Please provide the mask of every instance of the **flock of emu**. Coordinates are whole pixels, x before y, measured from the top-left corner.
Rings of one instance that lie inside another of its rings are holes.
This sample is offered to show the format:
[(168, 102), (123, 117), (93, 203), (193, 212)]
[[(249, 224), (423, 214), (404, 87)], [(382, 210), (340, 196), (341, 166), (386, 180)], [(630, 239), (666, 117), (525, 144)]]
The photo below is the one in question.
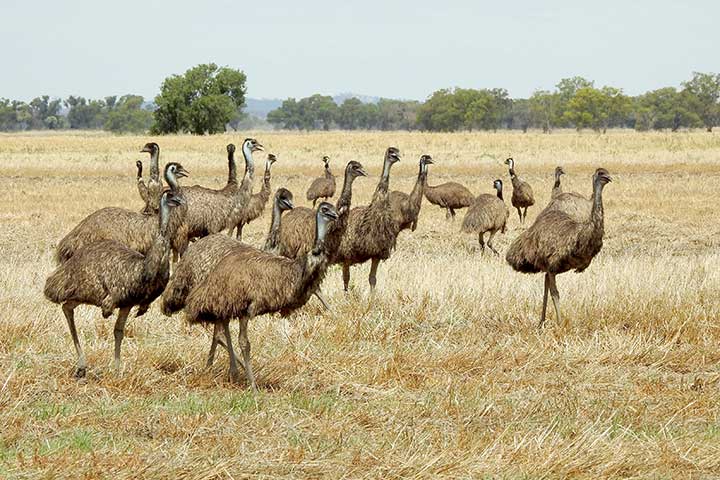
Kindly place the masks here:
[[(342, 264), (344, 288), (348, 289), (351, 266), (371, 260), (369, 283), (374, 289), (379, 261), (389, 259), (401, 230), (416, 228), (423, 197), (447, 211), (447, 217), (454, 217), (456, 209), (469, 207), (462, 224), (463, 232), (477, 233), (484, 252), (484, 233), (490, 233), (486, 245), (497, 255), (493, 240), (497, 232), (505, 232), (509, 211), (503, 199), (503, 181), (494, 180), (495, 194), (474, 195), (463, 186), (453, 181), (436, 186), (427, 185), (428, 166), (434, 163), (429, 155), (420, 156), (418, 177), (410, 194), (389, 190), (390, 168), (401, 159), (397, 147), (386, 149), (381, 176), (369, 205), (351, 207), (353, 180), (368, 175), (360, 163), (352, 160), (345, 167), (342, 189), (335, 206), (326, 201), (335, 195), (335, 179), (326, 156), (324, 176), (313, 181), (306, 196), (314, 208), (294, 207), (292, 192), (280, 187), (273, 197), (271, 225), (262, 249), (241, 242), (243, 226), (261, 215), (271, 196), (271, 168), (277, 156), (268, 154), (261, 191), (253, 194), (254, 154), (265, 149), (256, 139), (248, 138), (241, 144), (246, 174), (238, 180), (234, 145), (228, 145), (228, 181), (222, 189), (180, 185), (180, 180), (190, 174), (176, 161), (164, 165), (165, 188), (160, 177), (158, 144), (149, 143), (141, 150), (150, 154), (150, 174), (147, 184), (142, 178), (142, 162), (137, 161), (137, 186), (145, 205), (141, 212), (108, 206), (89, 215), (58, 243), (56, 255), (58, 267), (46, 281), (44, 295), (63, 308), (78, 357), (76, 377), (86, 376), (86, 362), (76, 329), (73, 310), (80, 304), (99, 306), (105, 319), (118, 309), (115, 331), (114, 367), (120, 368), (120, 349), (130, 308), (137, 306), (137, 316), (143, 315), (155, 299), (162, 297), (161, 311), (168, 316), (183, 310), (188, 322), (215, 325), (207, 365), (212, 365), (218, 344), (229, 353), (231, 380), (239, 382), (238, 361), (242, 364), (249, 386), (257, 388), (251, 364), (247, 327), (249, 319), (267, 313), (286, 315), (303, 306), (314, 294), (329, 308), (319, 289), (330, 264)], [(545, 321), (548, 290), (552, 297), (558, 322), (561, 318), (555, 276), (569, 270), (584, 271), (602, 247), (603, 229), (602, 189), (611, 179), (606, 169), (598, 168), (593, 176), (593, 192), (589, 198), (573, 192), (564, 193), (559, 182), (563, 169), (557, 166), (551, 200), (532, 225), (515, 239), (506, 253), (506, 261), (517, 271), (528, 273), (545, 272), (545, 284), (540, 325)], [(516, 174), (514, 160), (506, 159), (513, 188), (511, 202), (522, 224), (534, 199), (531, 187)], [(238, 342), (243, 359), (236, 358), (228, 324), (233, 319), (240, 320)]]

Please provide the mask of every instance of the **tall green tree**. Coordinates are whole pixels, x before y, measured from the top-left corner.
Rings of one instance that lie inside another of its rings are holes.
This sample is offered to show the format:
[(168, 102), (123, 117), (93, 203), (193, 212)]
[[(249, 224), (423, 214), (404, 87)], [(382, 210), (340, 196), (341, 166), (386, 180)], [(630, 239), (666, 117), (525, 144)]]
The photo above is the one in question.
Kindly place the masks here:
[(636, 98), (634, 102), (635, 122), (635, 128), (640, 131), (653, 129), (657, 130), (668, 129), (675, 131), (682, 127), (692, 128), (702, 126), (702, 119), (695, 113), (697, 98), (688, 92), (679, 92), (673, 87), (667, 87), (648, 92)]
[(718, 125), (720, 118), (720, 107), (719, 103), (720, 95), (720, 74), (693, 72), (693, 78), (687, 82), (683, 82), (684, 91), (695, 96), (698, 100), (693, 103), (693, 110), (701, 119), (708, 132), (711, 132), (713, 127)]
[(157, 108), (154, 113), (154, 123), (151, 131), (158, 134), (185, 132), (201, 135), (224, 132), (228, 123), (234, 118), (245, 103), (246, 85), (246, 75), (241, 71), (225, 67), (219, 67), (213, 63), (199, 65), (188, 70), (182, 75), (174, 75), (165, 79), (162, 85), (160, 94), (155, 97)]

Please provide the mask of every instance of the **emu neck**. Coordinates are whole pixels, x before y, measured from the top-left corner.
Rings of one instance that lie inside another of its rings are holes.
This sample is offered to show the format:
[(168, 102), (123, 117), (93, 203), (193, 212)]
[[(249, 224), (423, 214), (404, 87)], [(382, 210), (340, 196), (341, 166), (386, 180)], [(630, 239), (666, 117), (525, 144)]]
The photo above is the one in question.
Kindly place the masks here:
[(142, 164), (139, 164), (137, 167), (137, 180), (142, 180), (142, 173), (143, 169)]
[(330, 179), (334, 177), (333, 176), (328, 163), (325, 166), (325, 172), (324, 170), (325, 177), (326, 179)]
[(176, 230), (168, 228), (170, 212), (168, 208), (161, 206), (159, 218), (160, 225), (158, 234), (155, 239), (152, 245), (145, 255), (143, 269), (143, 277), (145, 281), (152, 281), (164, 270), (169, 269), (170, 238), (176, 233), (168, 230)]
[(602, 231), (604, 228), (604, 212), (602, 200), (602, 193), (604, 185), (600, 181), (596, 181), (593, 186), (593, 203), (591, 211), (591, 216), (590, 220), (594, 227), (594, 228)]
[(342, 214), (340, 211), (343, 206), (349, 209), (352, 199), (352, 185), (354, 181), (355, 177), (348, 171), (346, 171), (343, 185), (341, 193), (336, 204), (337, 211)]
[(155, 148), (151, 153), (150, 164), (150, 178), (159, 181), (159, 149)]
[(497, 191), (497, 197), (502, 201), (504, 201), (503, 196), (503, 192), (502, 188), (498, 188)]
[(424, 190), (427, 182), (427, 172), (423, 166), (420, 166), (418, 176), (415, 184), (409, 196), (409, 201), (411, 205), (415, 205), (419, 209), (424, 194)]
[(227, 186), (232, 186), (237, 185), (237, 167), (236, 162), (234, 156), (234, 152), (228, 152), (228, 175)]
[(263, 179), (263, 188), (269, 190), (271, 186), (270, 184), (271, 176), (271, 165), (272, 165), (270, 161), (266, 161), (265, 165), (265, 169)]
[(246, 191), (250, 191), (252, 185), (252, 181), (254, 177), (254, 162), (251, 148), (250, 148), (243, 144), (243, 154), (245, 162), (245, 173), (243, 181), (243, 187)]
[(514, 168), (514, 166), (510, 166), (509, 169), (509, 174), (511, 178), (516, 178), (516, 174)]
[(312, 255), (317, 256), (322, 254), (326, 254), (325, 244), (325, 240), (327, 232), (327, 223), (319, 218), (317, 218), (316, 222), (315, 237), (312, 251)]
[(271, 225), (266, 240), (263, 250), (267, 251), (271, 251), (277, 247), (281, 223), (281, 219), (282, 211), (279, 206), (277, 202), (274, 202), (271, 219)]
[(178, 192), (179, 188), (179, 183), (178, 185), (177, 178), (171, 173), (166, 171), (165, 178), (166, 181), (170, 187), (171, 191), (175, 193), (176, 192)]
[(561, 175), (557, 174), (555, 176), (555, 184), (554, 182), (553, 190), (559, 190), (561, 186), (560, 177), (560, 176)]
[(387, 193), (389, 187), (389, 183), (390, 169), (393, 163), (387, 160), (386, 160), (384, 164), (381, 179), (377, 187), (376, 192)]

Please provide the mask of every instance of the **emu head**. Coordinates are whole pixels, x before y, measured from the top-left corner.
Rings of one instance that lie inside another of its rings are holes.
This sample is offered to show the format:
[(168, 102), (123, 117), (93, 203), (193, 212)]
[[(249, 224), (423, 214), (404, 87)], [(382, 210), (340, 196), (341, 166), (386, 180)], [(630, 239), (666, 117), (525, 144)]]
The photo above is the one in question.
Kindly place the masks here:
[(356, 161), (349, 161), (346, 167), (346, 175), (353, 179), (362, 176), (368, 176), (367, 172), (364, 169), (361, 163)]
[(293, 195), (290, 191), (285, 188), (280, 188), (276, 191), (275, 198), (275, 202), (278, 207), (281, 211), (285, 211), (290, 210), (294, 208), (293, 199)]
[(159, 151), (159, 146), (157, 143), (153, 142), (149, 142), (144, 145), (140, 152), (143, 153), (149, 153), (152, 155), (156, 155)]

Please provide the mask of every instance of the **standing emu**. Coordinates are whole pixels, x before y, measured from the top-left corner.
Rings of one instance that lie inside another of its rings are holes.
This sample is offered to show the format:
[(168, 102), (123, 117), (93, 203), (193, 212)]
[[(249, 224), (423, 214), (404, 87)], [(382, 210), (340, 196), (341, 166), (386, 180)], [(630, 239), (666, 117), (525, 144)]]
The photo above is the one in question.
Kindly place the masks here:
[(391, 167), (400, 160), (400, 151), (395, 147), (389, 147), (386, 151), (384, 159), (383, 172), (369, 206), (356, 207), (350, 210), (345, 234), (342, 236), (337, 254), (332, 262), (343, 265), (343, 276), (344, 290), (348, 292), (350, 277), (350, 266), (371, 260), (369, 282), (371, 289), (375, 289), (377, 269), (380, 261), (388, 259), (395, 244), (399, 228), (393, 217), (389, 195), (389, 180)]
[(428, 165), (433, 164), (431, 155), (421, 155), (419, 163), (419, 171), (416, 182), (413, 189), (409, 195), (400, 191), (392, 191), (390, 194), (390, 201), (392, 210), (400, 232), (408, 228), (415, 232), (425, 188), (428, 170)]
[[(522, 225), (526, 219), (527, 212), (527, 208), (535, 204), (532, 188), (527, 182), (523, 181), (517, 176), (514, 168), (515, 164), (513, 157), (505, 160), (505, 164), (509, 166), (509, 173), (513, 187), (513, 191), (511, 199), (511, 203), (517, 210), (520, 222)], [(520, 209), (524, 209), (523, 213)]]
[(485, 245), (483, 237), (486, 232), (490, 233), (487, 243), (488, 247), (497, 255), (499, 255), (492, 242), (495, 235), (498, 231), (505, 233), (507, 220), (509, 215), (509, 211), (503, 200), (503, 187), (501, 179), (494, 180), (493, 186), (496, 190), (496, 195), (486, 194), (479, 195), (468, 210), (463, 220), (462, 231), (468, 233), (478, 233), (478, 237), (482, 252), (484, 253)]
[(324, 164), (324, 177), (320, 177), (315, 179), (307, 190), (306, 196), (307, 200), (313, 202), (313, 209), (317, 201), (317, 200), (322, 198), (326, 200), (334, 196), (336, 185), (335, 178), (330, 169), (329, 164), (329, 156), (324, 156), (322, 160)]
[[(210, 271), (229, 253), (238, 246), (244, 246), (241, 242), (220, 232), (203, 238), (190, 245), (185, 254), (175, 266), (173, 273), (162, 296), (161, 309), (164, 315), (169, 316), (185, 307), (187, 296), (193, 287), (205, 279)], [(293, 208), (293, 193), (281, 187), (276, 193), (270, 230), (266, 242), (266, 249), (271, 249), (275, 246), (281, 224), (281, 215), (285, 211)]]
[[(157, 143), (151, 142), (146, 144), (140, 152), (150, 154), (150, 176), (146, 187), (147, 193), (147, 199), (145, 200), (146, 206), (143, 212), (146, 213), (154, 213), (158, 211), (159, 207), (159, 201), (163, 191), (163, 186), (159, 176), (159, 159), (160, 149)], [(140, 191), (141, 196), (142, 198), (142, 191)]]
[(170, 209), (178, 206), (185, 201), (168, 190), (160, 198), (159, 227), (152, 246), (144, 255), (114, 240), (105, 240), (94, 243), (79, 251), (50, 275), (45, 283), (44, 294), (50, 301), (61, 305), (67, 320), (78, 358), (76, 377), (84, 377), (86, 372), (86, 360), (79, 341), (74, 320), (74, 309), (81, 304), (95, 305), (101, 308), (103, 317), (108, 318), (117, 307), (119, 311), (114, 329), (115, 344), (114, 363), (116, 369), (120, 368), (120, 352), (127, 317), (132, 307), (139, 306), (137, 316), (144, 314), (152, 303), (163, 291), (169, 278), (170, 248), (170, 239), (175, 233), (170, 226)]
[(582, 221), (588, 217), (592, 208), (593, 202), (592, 196), (588, 198), (576, 192), (563, 192), (560, 183), (560, 175), (565, 174), (561, 167), (557, 167), (555, 172), (556, 180), (552, 193), (551, 200), (545, 210), (559, 210), (564, 212), (578, 221)]
[(612, 180), (609, 174), (604, 168), (598, 168), (593, 176), (593, 201), (589, 215), (581, 220), (561, 210), (546, 208), (540, 213), (532, 226), (515, 239), (508, 250), (506, 260), (516, 272), (531, 273), (545, 272), (544, 291), (542, 313), (539, 326), (545, 323), (548, 289), (552, 297), (558, 323), (562, 323), (559, 305), (559, 294), (556, 284), (556, 275), (573, 269), (577, 272), (582, 272), (589, 266), (592, 260), (602, 248), (604, 231), (604, 217), (602, 194), (604, 186)]
[[(241, 185), (238, 187), (230, 182), (222, 189), (212, 189), (197, 185), (183, 188), (183, 193), (187, 201), (187, 212), (184, 223), (178, 232), (178, 254), (183, 255), (191, 239), (205, 236), (220, 232), (236, 224), (242, 209), (246, 207), (252, 192), (252, 182), (254, 174), (253, 152), (264, 150), (263, 146), (253, 138), (248, 138), (243, 142), (242, 150), (246, 166), (246, 171)], [(229, 164), (233, 164), (231, 151), (234, 152), (234, 146), (228, 145), (228, 152)]]
[(435, 186), (431, 186), (426, 183), (424, 193), (427, 200), (432, 204), (437, 205), (446, 210), (446, 219), (455, 219), (455, 210), (470, 206), (474, 200), (473, 194), (464, 186), (456, 182), (448, 182)]
[[(270, 196), (271, 188), (271, 166), (278, 160), (275, 154), (270, 153), (267, 157), (261, 190), (258, 193), (252, 194), (246, 207), (242, 209), (240, 218), (236, 226), (237, 230), (236, 238), (242, 241), (242, 231), (244, 226), (254, 220), (261, 216)], [(232, 226), (227, 233), (232, 236), (235, 226)]]
[[(70, 232), (59, 242), (56, 251), (56, 261), (60, 264), (64, 263), (79, 251), (92, 243), (102, 240), (114, 240), (123, 244), (132, 250), (145, 254), (153, 244), (158, 230), (158, 221), (157, 214), (147, 214), (116, 207), (107, 207), (96, 211), (86, 217)], [(177, 179), (188, 176), (188, 172), (179, 163), (171, 162), (165, 165), (164, 177), (176, 197), (183, 195)], [(184, 205), (171, 209), (169, 223), (172, 231), (176, 231), (181, 227), (186, 209)], [(171, 238), (173, 251), (178, 251), (177, 234)]]
[(247, 246), (238, 247), (226, 256), (199, 286), (193, 289), (187, 299), (186, 318), (191, 323), (211, 323), (215, 325), (208, 363), (212, 363), (221, 330), (230, 356), (230, 375), (233, 381), (239, 382), (239, 374), (229, 329), (229, 321), (236, 318), (240, 321), (239, 340), (247, 382), (253, 389), (257, 389), (250, 358), (250, 343), (247, 336), (248, 321), (259, 315), (278, 312), (284, 316), (303, 306), (311, 295), (318, 289), (325, 275), (331, 253), (324, 241), (330, 224), (338, 218), (335, 208), (326, 201), (319, 205), (316, 215), (316, 235), (314, 247), (311, 251), (294, 259), (278, 256)]

